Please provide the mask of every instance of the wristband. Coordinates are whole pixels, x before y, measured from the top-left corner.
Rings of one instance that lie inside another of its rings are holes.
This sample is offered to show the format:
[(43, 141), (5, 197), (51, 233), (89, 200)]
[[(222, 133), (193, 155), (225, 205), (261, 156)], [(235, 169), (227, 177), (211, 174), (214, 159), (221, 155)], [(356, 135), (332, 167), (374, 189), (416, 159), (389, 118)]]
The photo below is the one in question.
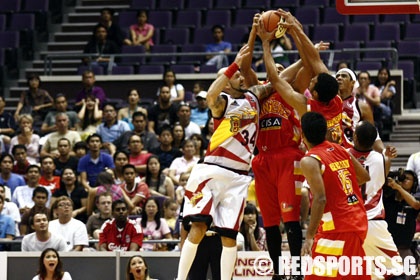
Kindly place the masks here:
[(224, 73), (225, 76), (230, 80), (235, 73), (239, 70), (239, 67), (234, 61), (226, 70)]

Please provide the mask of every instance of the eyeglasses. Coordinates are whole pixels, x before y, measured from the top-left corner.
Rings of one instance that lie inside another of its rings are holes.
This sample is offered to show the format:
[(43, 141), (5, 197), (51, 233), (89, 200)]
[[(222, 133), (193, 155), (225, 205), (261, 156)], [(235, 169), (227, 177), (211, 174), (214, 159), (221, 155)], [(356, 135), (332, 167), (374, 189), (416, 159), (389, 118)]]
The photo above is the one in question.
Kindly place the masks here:
[(70, 203), (59, 203), (57, 206), (61, 208), (68, 207), (72, 207), (72, 204)]

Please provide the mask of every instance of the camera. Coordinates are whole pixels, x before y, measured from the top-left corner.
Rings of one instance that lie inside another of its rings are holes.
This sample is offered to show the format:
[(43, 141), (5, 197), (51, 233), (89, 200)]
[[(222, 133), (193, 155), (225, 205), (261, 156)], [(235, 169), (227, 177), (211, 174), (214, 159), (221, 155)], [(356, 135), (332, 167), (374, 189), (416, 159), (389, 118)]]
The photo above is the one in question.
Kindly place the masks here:
[(404, 181), (406, 177), (404, 168), (399, 168), (398, 170), (394, 170), (389, 172), (387, 177), (391, 177), (393, 179), (398, 182), (400, 182)]

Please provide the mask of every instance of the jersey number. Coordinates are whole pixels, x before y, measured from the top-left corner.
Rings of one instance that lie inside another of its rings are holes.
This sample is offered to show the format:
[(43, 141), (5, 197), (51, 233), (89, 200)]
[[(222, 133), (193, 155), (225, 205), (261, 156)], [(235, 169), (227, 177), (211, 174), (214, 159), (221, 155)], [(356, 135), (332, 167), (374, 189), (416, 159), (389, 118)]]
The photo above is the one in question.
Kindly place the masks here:
[(256, 132), (255, 130), (251, 138), (249, 138), (250, 134), (248, 130), (244, 130), (241, 132), (243, 137), (245, 141), (241, 143), (243, 144), (241, 145), (247, 146), (249, 143), (253, 145), (254, 147), (255, 145), (256, 136)]

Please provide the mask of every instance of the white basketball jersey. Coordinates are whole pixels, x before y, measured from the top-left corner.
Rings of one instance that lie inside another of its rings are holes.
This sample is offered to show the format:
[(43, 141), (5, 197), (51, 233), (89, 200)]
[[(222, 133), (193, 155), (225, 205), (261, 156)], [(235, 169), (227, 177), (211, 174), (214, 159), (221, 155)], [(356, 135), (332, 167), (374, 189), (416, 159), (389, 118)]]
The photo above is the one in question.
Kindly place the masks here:
[(367, 214), (368, 220), (385, 218), (385, 214), (382, 199), (383, 193), (382, 188), (384, 184), (386, 179), (385, 174), (385, 161), (383, 155), (375, 151), (365, 152), (360, 152), (351, 147), (350, 151), (365, 168), (368, 172), (371, 179), (367, 182), (361, 186), (362, 190), (362, 195), (364, 199), (364, 204)]

